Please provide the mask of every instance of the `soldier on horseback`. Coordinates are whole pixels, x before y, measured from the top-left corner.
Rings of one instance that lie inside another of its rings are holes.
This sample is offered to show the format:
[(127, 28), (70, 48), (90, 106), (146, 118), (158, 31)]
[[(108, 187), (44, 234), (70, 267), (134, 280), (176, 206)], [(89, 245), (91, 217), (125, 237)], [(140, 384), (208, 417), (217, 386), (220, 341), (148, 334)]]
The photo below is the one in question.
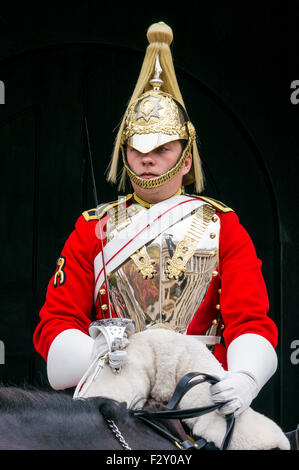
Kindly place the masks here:
[[(268, 299), (259, 261), (249, 235), (241, 225), (234, 211), (221, 202), (199, 195), (203, 189), (203, 175), (196, 140), (196, 133), (187, 113), (177, 82), (169, 46), (172, 41), (172, 30), (162, 22), (150, 27), (148, 31), (149, 44), (138, 80), (119, 130), (107, 179), (114, 184), (121, 169), (119, 189), (124, 190), (127, 176), (134, 191), (113, 202), (103, 204), (82, 214), (66, 243), (57, 263), (57, 269), (49, 284), (45, 303), (40, 313), (40, 322), (34, 334), (34, 346), (47, 362), (49, 382), (55, 390), (76, 387), (96, 357), (119, 335), (121, 344), (110, 349), (112, 366), (121, 358), (132, 330), (132, 322), (111, 323), (110, 331), (96, 324), (89, 331), (93, 310), (97, 320), (115, 318), (133, 320), (137, 332), (156, 327), (169, 328), (180, 333), (195, 336), (210, 348), (225, 370), (218, 383), (210, 387), (211, 398), (214, 403), (226, 403), (218, 413), (240, 415), (251, 403), (276, 370), (277, 327), (268, 315)], [(185, 194), (185, 187), (194, 183), (195, 195)]]

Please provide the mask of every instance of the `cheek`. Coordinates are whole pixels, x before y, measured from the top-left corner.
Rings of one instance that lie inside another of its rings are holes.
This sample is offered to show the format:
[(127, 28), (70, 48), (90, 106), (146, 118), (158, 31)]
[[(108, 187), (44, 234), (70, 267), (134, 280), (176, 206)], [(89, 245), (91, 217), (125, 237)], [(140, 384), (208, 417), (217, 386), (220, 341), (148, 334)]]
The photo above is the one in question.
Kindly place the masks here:
[(128, 152), (126, 157), (128, 165), (131, 167), (134, 166), (136, 159), (132, 153)]
[[(179, 154), (175, 155), (172, 155), (171, 158), (168, 159), (167, 165), (169, 168), (170, 169), (175, 166), (179, 159), (181, 155)], [(166, 161), (165, 164), (166, 166)]]

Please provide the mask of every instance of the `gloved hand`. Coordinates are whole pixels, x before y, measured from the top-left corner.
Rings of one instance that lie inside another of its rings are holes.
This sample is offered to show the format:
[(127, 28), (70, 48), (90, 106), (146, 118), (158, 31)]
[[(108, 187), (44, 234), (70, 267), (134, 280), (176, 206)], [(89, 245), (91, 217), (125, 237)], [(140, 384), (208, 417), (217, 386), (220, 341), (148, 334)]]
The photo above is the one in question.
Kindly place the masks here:
[(102, 357), (108, 354), (109, 364), (112, 369), (115, 373), (119, 373), (124, 362), (125, 362), (127, 355), (126, 349), (129, 343), (128, 337), (135, 332), (135, 323), (130, 320), (122, 319), (115, 319), (108, 320), (105, 324), (105, 320), (95, 321), (90, 325), (89, 332), (94, 341), (91, 357), (91, 365), (97, 361)]
[(257, 334), (247, 333), (235, 338), (230, 344), (227, 351), (227, 356), (228, 372), (224, 371), (220, 377), (220, 382), (210, 387), (211, 397), (214, 403), (228, 403), (217, 411), (223, 415), (234, 413), (235, 416), (239, 416), (242, 412), (248, 408), (263, 386), (275, 372), (277, 365), (277, 357), (274, 349), (270, 342), (265, 338)]
[[(106, 354), (110, 351), (111, 348), (112, 352), (124, 349), (128, 346), (129, 342), (126, 331), (125, 333), (124, 331), (123, 338), (116, 338), (110, 346), (108, 345), (106, 337), (100, 332), (97, 336), (94, 336), (94, 342), (92, 350), (91, 359), (92, 363), (95, 359), (100, 357)], [(114, 355), (115, 357), (118, 355)], [(113, 353), (112, 356), (113, 358)]]
[(108, 354), (109, 362), (110, 367), (111, 365), (112, 370), (116, 372), (116, 369), (119, 373), (122, 365), (125, 361), (127, 356), (127, 353), (124, 349), (128, 346), (129, 342), (126, 331), (123, 334), (123, 338), (116, 338), (112, 343), (109, 348), (106, 337), (102, 333), (98, 334), (95, 338), (91, 356), (91, 362), (92, 362)]
[(90, 363), (93, 363), (95, 359), (105, 355), (109, 350), (106, 339), (105, 339), (104, 335), (100, 334), (94, 339), (93, 340), (93, 346), (90, 359)]
[(222, 376), (220, 376), (220, 381), (214, 385), (209, 386), (212, 400), (215, 404), (228, 402), (227, 404), (217, 410), (218, 414), (225, 415), (232, 413), (237, 417), (245, 410), (249, 407), (253, 399), (257, 396), (259, 389), (254, 379), (249, 375), (243, 372), (229, 372), (224, 371)]

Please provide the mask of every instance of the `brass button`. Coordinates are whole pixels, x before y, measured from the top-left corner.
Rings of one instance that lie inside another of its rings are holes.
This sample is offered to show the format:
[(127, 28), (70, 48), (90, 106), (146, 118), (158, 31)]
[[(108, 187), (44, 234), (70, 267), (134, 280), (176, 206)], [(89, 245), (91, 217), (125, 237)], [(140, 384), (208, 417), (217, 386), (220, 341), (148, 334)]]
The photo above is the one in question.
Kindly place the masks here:
[(106, 290), (103, 288), (104, 289), (100, 289), (99, 293), (101, 294), (99, 295), (105, 295), (106, 294)]
[(135, 206), (130, 206), (127, 210), (127, 212), (129, 216), (133, 216), (136, 212), (137, 210)]
[(220, 304), (217, 304), (216, 307), (217, 310), (220, 310)]
[(210, 232), (210, 238), (213, 239), (216, 237), (216, 234), (212, 232), (211, 234)]
[(218, 220), (218, 216), (214, 215), (212, 218), (213, 223), (214, 222), (217, 222)]
[(217, 271), (213, 271), (212, 274), (213, 278), (214, 277), (218, 275), (218, 272)]
[(108, 305), (107, 304), (103, 304), (101, 307), (101, 308), (103, 311), (107, 311), (108, 309)]
[(218, 325), (218, 320), (216, 319), (215, 318), (212, 322), (213, 325)]
[(218, 289), (218, 293), (220, 294), (221, 293), (221, 289), (222, 288)]

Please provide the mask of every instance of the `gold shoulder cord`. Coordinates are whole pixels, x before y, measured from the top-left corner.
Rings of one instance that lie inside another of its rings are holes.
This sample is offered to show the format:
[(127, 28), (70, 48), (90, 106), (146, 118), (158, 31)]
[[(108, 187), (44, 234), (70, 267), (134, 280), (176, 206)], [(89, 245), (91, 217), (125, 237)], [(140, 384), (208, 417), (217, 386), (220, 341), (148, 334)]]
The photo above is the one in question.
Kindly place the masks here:
[[(210, 222), (216, 211), (217, 210), (206, 203), (202, 208), (198, 209), (184, 238), (184, 239), (177, 244), (175, 252), (172, 259), (168, 260), (168, 267), (165, 273), (169, 279), (175, 278), (176, 279), (186, 270), (185, 266), (193, 255), (196, 249), (198, 243)], [(137, 271), (141, 273), (144, 279), (153, 278), (157, 273), (153, 266), (155, 263), (150, 257), (146, 250), (146, 246), (144, 246), (130, 257), (134, 262), (137, 268)]]
[(205, 204), (202, 208), (198, 210), (183, 240), (178, 243), (172, 259), (167, 262), (169, 266), (165, 273), (166, 273), (169, 279), (173, 278), (178, 279), (181, 273), (185, 272), (186, 270), (185, 266), (193, 255), (196, 249), (198, 243), (210, 222), (216, 211), (215, 208)]

